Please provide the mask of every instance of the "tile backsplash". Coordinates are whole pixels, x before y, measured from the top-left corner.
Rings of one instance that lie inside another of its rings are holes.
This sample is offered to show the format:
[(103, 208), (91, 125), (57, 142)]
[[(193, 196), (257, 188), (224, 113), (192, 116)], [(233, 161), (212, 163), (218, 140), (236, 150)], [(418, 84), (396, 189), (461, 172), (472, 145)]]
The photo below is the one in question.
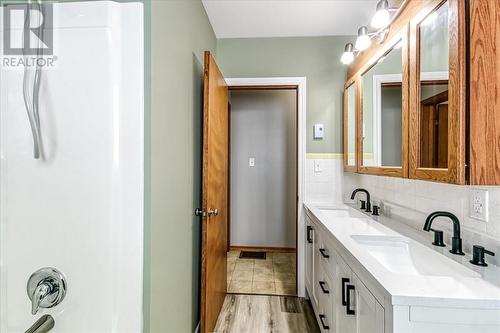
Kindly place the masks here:
[[(347, 203), (351, 202), (350, 197), (353, 189), (361, 187), (366, 189), (371, 193), (373, 203), (378, 204), (382, 207), (382, 212), (385, 216), (392, 217), (418, 230), (422, 230), (427, 215), (434, 211), (448, 211), (456, 215), (460, 219), (465, 252), (470, 253), (473, 245), (481, 245), (496, 252), (497, 256), (487, 258), (492, 264), (500, 265), (500, 186), (462, 186), (415, 180), (380, 176), (376, 176), (347, 173), (342, 173), (339, 180), (342, 184), (343, 192), (343, 201)], [(472, 189), (486, 189), (489, 194), (489, 214), (488, 223), (469, 217), (469, 197)], [(449, 242), (451, 235), (452, 225), (450, 221), (442, 218), (436, 220), (434, 227), (445, 231), (445, 235)], [(361, 199), (364, 194), (359, 194)]]
[(343, 163), (342, 159), (336, 158), (332, 158), (326, 154), (310, 154), (312, 155), (306, 159), (306, 165), (305, 170), (306, 174), (305, 179), (305, 201), (317, 204), (329, 205), (333, 203), (342, 202), (343, 195), (341, 178), (343, 171)]

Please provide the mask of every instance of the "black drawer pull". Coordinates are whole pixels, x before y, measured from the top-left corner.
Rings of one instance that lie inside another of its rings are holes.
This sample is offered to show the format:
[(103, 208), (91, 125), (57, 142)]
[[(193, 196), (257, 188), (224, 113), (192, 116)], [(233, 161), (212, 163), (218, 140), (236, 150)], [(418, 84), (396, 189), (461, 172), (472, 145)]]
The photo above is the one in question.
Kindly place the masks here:
[(348, 278), (342, 278), (341, 281), (342, 287), (341, 285), (342, 290), (341, 297), (342, 297), (341, 301), (343, 306), (347, 305), (345, 289), (346, 287), (346, 283), (349, 283), (350, 281), (350, 279)]
[(326, 249), (320, 248), (319, 250), (321, 254), (323, 257), (324, 258), (328, 258), (330, 257)]
[(351, 310), (350, 308), (351, 304), (350, 296), (350, 292), (355, 290), (355, 287), (356, 286), (348, 284), (346, 290), (347, 295), (346, 314), (349, 315), (355, 315), (355, 310)]
[(326, 317), (325, 315), (321, 314), (319, 316), (321, 324), (323, 328), (323, 329), (328, 330), (330, 329), (329, 325), (324, 321)]
[(326, 283), (325, 281), (319, 281), (319, 284), (323, 292), (323, 293), (328, 294), (330, 293), (328, 289), (326, 287), (325, 289)]
[(312, 242), (311, 231), (313, 230), (312, 226), (307, 226), (307, 239), (308, 243), (312, 243), (313, 241)]

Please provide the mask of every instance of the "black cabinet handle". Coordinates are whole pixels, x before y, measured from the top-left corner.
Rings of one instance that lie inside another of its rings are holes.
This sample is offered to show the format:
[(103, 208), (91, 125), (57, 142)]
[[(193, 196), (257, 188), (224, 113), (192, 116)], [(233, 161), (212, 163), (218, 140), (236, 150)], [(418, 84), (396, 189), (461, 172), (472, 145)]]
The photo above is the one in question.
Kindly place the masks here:
[(347, 285), (346, 292), (347, 293), (346, 297), (347, 301), (346, 308), (346, 314), (349, 315), (355, 315), (355, 310), (351, 310), (350, 308), (351, 304), (350, 296), (350, 292), (355, 290), (355, 287), (356, 286), (348, 284), (350, 285)]
[(308, 243), (312, 243), (311, 231), (313, 230), (312, 226), (307, 226), (307, 239)]
[(325, 320), (326, 316), (322, 314), (319, 315), (319, 316), (321, 324), (323, 328), (323, 329), (328, 330), (330, 329), (329, 325), (325, 323), (324, 318)]
[(327, 249), (320, 248), (319, 250), (323, 257), (324, 258), (328, 258), (330, 257), (327, 251), (325, 250)]
[(346, 296), (345, 287), (346, 289), (346, 284), (350, 282), (350, 279), (348, 278), (343, 278), (341, 279), (342, 289), (341, 295), (342, 299), (342, 305), (347, 305)]
[(328, 294), (329, 294), (329, 291), (326, 287), (325, 289), (326, 282), (324, 281), (319, 281), (319, 284), (323, 292), (323, 293)]

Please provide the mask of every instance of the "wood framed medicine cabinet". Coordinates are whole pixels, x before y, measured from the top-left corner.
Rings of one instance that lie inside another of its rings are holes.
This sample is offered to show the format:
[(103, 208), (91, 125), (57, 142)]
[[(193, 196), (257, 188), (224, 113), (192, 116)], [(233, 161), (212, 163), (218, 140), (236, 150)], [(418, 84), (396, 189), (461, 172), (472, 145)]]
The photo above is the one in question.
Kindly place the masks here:
[[(357, 87), (356, 120), (356, 167), (345, 165), (345, 171), (416, 179), (459, 184), (484, 185), (500, 185), (500, 59), (499, 55), (500, 45), (500, 1), (466, 0), (423, 0), (405, 2), (389, 29), (386, 39), (382, 44), (374, 44), (358, 56), (349, 67), (345, 89), (355, 83)], [(365, 165), (366, 152), (363, 148), (366, 127), (363, 123), (363, 96), (366, 92), (363, 83), (363, 74), (370, 70), (405, 35), (408, 41), (404, 46), (401, 86), (403, 98), (402, 111), (402, 141), (407, 140), (402, 146), (401, 168), (380, 165)], [(344, 146), (348, 145), (348, 136), (344, 135)], [(407, 75), (407, 86), (403, 86)]]
[(351, 80), (346, 82), (344, 90), (343, 103), (343, 160), (344, 170), (350, 172), (357, 172), (358, 168), (357, 139), (357, 126), (358, 118), (357, 111), (359, 110), (358, 103), (358, 96), (360, 91), (359, 80)]
[(358, 151), (358, 173), (402, 177), (408, 177), (408, 87), (409, 83), (408, 60), (408, 25), (404, 27), (381, 47), (365, 65), (360, 67), (357, 76), (359, 90), (357, 95), (358, 103), (357, 143)]
[[(392, 36), (364, 63), (360, 66), (344, 86), (344, 171), (399, 177), (408, 177), (408, 114), (409, 100), (408, 41), (409, 27), (406, 25), (401, 27), (400, 31)], [(356, 123), (353, 131), (352, 116), (354, 104), (356, 108)], [(353, 87), (356, 87), (355, 103), (351, 102)], [(354, 166), (353, 167), (352, 147), (356, 149)], [(388, 104), (388, 111), (383, 106)], [(353, 141), (353, 132), (355, 136)]]
[(466, 89), (465, 0), (433, 0), (410, 21), (410, 81), (409, 172), (410, 178), (437, 181), (456, 184), (465, 184), (466, 154)]

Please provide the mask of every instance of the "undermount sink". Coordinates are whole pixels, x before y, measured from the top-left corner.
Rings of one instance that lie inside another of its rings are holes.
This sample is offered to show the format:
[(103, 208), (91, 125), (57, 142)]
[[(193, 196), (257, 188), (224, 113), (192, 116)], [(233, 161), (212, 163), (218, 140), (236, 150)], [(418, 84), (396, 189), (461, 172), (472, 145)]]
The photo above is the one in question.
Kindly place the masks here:
[(331, 218), (368, 218), (359, 212), (347, 209), (339, 209), (319, 208), (320, 212), (326, 216), (324, 217)]
[(371, 235), (351, 235), (351, 238), (361, 246), (379, 263), (386, 269), (396, 274), (408, 275), (431, 276), (464, 277), (480, 277), (479, 274), (442, 255), (427, 248), (419, 243), (407, 238), (399, 236)]

